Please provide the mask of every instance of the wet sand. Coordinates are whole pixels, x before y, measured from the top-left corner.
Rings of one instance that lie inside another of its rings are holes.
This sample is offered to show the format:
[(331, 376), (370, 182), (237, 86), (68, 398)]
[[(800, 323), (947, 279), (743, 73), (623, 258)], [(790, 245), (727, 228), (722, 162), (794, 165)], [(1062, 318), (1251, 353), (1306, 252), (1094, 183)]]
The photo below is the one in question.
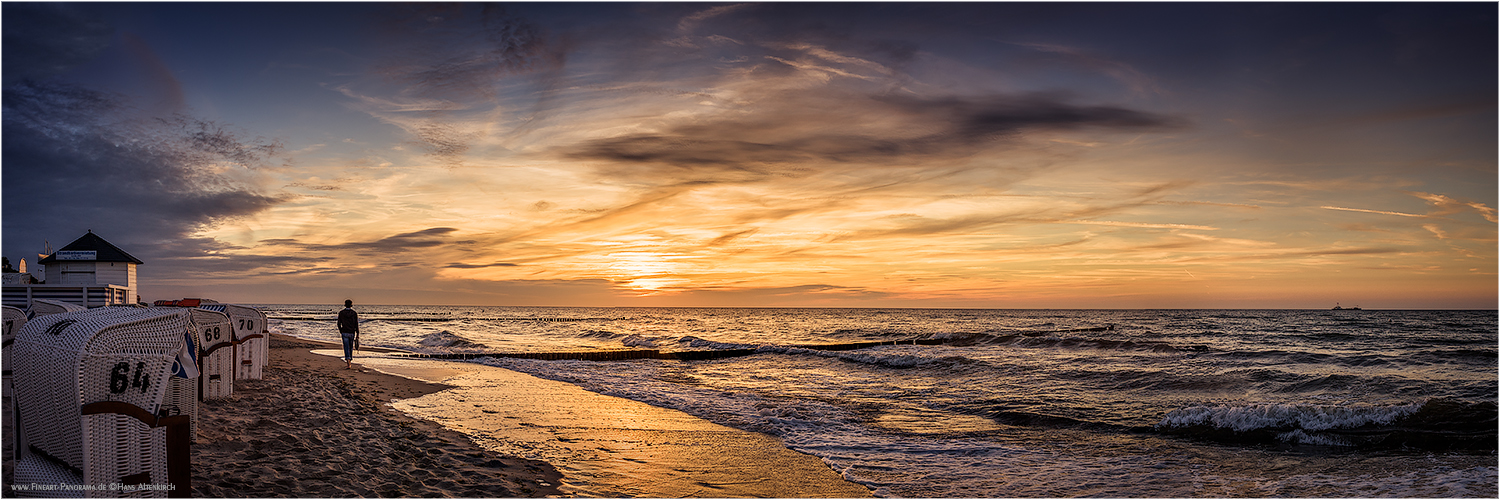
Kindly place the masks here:
[[(373, 355), (358, 361), (369, 368), (455, 386), (453, 389), (395, 403), (395, 407), (465, 433), (495, 453), (541, 459), (553, 463), (564, 475), (561, 488), (565, 495), (589, 497), (776, 497), (820, 497), (853, 498), (872, 496), (868, 488), (845, 480), (816, 457), (790, 450), (774, 437), (718, 425), (681, 412), (590, 392), (570, 384), (537, 378), (523, 373), (471, 363), (402, 359)], [(336, 357), (340, 351), (315, 351)]]

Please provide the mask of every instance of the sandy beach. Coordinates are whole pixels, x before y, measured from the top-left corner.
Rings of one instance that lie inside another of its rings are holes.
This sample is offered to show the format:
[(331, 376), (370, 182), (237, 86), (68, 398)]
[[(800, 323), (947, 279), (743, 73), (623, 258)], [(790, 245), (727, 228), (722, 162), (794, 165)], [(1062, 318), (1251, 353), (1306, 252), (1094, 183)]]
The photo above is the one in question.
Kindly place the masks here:
[(678, 412), (585, 391), (575, 386), (478, 364), (396, 358), (391, 350), (363, 348), (353, 369), (345, 369), (333, 344), (274, 334), (263, 380), (237, 380), (232, 397), (200, 403), (198, 433), (192, 452), (192, 496), (199, 497), (255, 498), (440, 497), (481, 498), (532, 497), (870, 497), (868, 489), (843, 479), (815, 457), (789, 450), (771, 436), (728, 428)]
[(536, 497), (559, 494), (560, 473), (546, 462), (498, 456), (483, 449), (462, 435), (425, 420), (414, 419), (388, 406), (391, 401), (433, 393), (449, 387), (386, 374), (358, 366), (348, 371), (340, 359), (310, 353), (312, 348), (328, 348), (326, 344), (275, 335), (271, 345), (271, 360), (262, 379), (238, 381), (232, 398), (201, 403), (198, 441), (193, 446), (193, 496), (204, 497)]
[[(615, 497), (869, 497), (868, 489), (843, 479), (816, 458), (789, 450), (773, 437), (723, 427), (678, 412), (588, 392), (571, 385), (471, 363), (394, 359), (378, 349), (364, 349), (352, 370), (346, 370), (331, 344), (273, 335), (271, 360), (263, 380), (238, 381), (233, 397), (201, 404), (198, 440), (193, 449), (193, 494), (206, 497), (536, 497), (548, 496)], [(397, 407), (424, 416), (413, 419)]]

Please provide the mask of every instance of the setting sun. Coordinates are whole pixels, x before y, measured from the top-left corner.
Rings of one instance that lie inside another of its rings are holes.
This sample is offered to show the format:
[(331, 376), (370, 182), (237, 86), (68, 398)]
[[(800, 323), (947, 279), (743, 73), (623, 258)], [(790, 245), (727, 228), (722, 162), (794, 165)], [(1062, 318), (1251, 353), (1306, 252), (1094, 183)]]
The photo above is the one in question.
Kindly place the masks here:
[[(961, 307), (1323, 307), (1341, 301), (1389, 307), (1492, 307), (1496, 302), (1496, 140), (1493, 57), (1456, 38), (1406, 45), (1402, 36), (1370, 31), (1365, 48), (1322, 40), (1296, 52), (1275, 42), (1279, 28), (1190, 31), (1197, 7), (1140, 17), (1143, 32), (1186, 33), (1157, 40), (1126, 26), (1019, 21), (1001, 5), (860, 5), (857, 18), (795, 4), (517, 5), (487, 10), (478, 5), (357, 4), (344, 7), (288, 5), (248, 11), (339, 21), (335, 30), (289, 31), (267, 40), (248, 27), (203, 36), (200, 28), (134, 25), (127, 6), (93, 6), (134, 36), (117, 48), (103, 35), (80, 60), (34, 66), (18, 55), (5, 63), (13, 99), (7, 108), (5, 253), (13, 262), (90, 228), (137, 251), (148, 297), (191, 295), (211, 281), (239, 301), (321, 300), (332, 290), (368, 289), (376, 302), (535, 305)], [(78, 43), (100, 34), (36, 36), (38, 46)], [(98, 92), (95, 110), (68, 106), (78, 92)], [(476, 43), (495, 28), (506, 34), (504, 49)], [(96, 162), (93, 143), (123, 145)], [(66, 168), (34, 163), (61, 150)], [(771, 19), (795, 20), (785, 29), (765, 29)], [(1321, 70), (1356, 60), (1359, 71)]]
[[(153, 492), (208, 498), (1346, 498), (1496, 498), (1500, 256), (1500, 23), (1495, 2), (455, 2), (63, 2), (3, 1), (3, 177), (6, 445), (3, 488), (10, 494)], [(120, 449), (168, 451), (148, 465)]]

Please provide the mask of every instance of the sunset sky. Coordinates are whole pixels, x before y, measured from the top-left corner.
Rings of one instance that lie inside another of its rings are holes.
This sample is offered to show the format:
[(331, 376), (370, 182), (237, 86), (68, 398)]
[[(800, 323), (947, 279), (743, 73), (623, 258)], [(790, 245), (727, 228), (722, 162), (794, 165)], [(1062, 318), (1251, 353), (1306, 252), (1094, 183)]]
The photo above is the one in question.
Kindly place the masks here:
[(142, 299), (205, 297), (232, 302), (501, 305), (1082, 308), (1495, 308), (1497, 299), (1497, 10), (1495, 4), (979, 3), (687, 4), (7, 3), (3, 3), (3, 254), (14, 263), (93, 231), (141, 259)]

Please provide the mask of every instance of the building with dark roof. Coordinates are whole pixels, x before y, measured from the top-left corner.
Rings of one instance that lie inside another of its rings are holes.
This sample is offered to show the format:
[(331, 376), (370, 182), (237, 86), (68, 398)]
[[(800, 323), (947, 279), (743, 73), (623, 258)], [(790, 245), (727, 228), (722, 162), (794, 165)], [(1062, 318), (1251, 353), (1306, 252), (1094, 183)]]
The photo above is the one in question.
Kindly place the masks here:
[(55, 262), (70, 261), (83, 261), (143, 264), (143, 262), (100, 237), (89, 230), (86, 234), (37, 262), (41, 264), (49, 265)]
[(40, 284), (14, 285), (7, 284), (4, 288), (3, 303), (17, 307), (29, 307), (35, 298), (59, 300), (89, 307), (135, 303), (139, 301), (136, 266), (144, 263), (91, 231), (37, 262), (45, 266), (44, 282)]

